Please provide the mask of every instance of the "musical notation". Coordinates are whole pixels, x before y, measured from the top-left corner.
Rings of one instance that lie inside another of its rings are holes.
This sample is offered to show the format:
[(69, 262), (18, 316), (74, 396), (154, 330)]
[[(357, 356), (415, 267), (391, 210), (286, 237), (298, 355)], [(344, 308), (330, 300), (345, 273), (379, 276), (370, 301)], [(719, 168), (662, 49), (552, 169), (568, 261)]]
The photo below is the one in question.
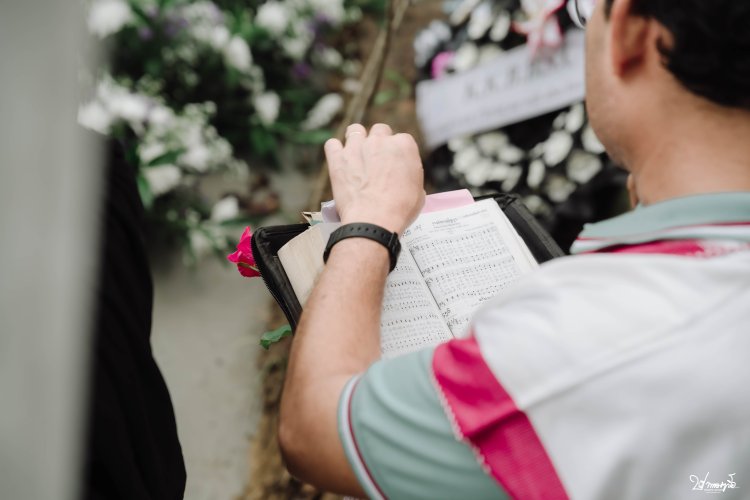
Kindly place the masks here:
[(521, 271), (496, 225), (481, 214), (475, 212), (461, 219), (461, 232), (457, 234), (446, 234), (438, 230), (431, 231), (426, 226), (411, 232), (406, 244), (453, 335), (459, 336), (467, 326), (474, 311), (483, 303), (497, 296), (520, 277)]
[(387, 279), (381, 313), (381, 350), (386, 358), (410, 352), (448, 340), (452, 337), (450, 330), (436, 308), (430, 292), (423, 280), (416, 264), (408, 251), (402, 251), (396, 266)]
[(396, 267), (387, 279), (381, 316), (381, 347), (384, 357), (392, 357), (462, 336), (474, 312), (484, 303), (501, 294), (522, 275), (521, 261), (517, 262), (513, 252), (506, 242), (513, 238), (513, 233), (503, 233), (503, 224), (508, 224), (496, 203), (489, 201), (467, 206), (464, 211), (454, 210), (448, 216), (438, 213), (424, 215), (404, 233), (402, 240), (403, 249)]

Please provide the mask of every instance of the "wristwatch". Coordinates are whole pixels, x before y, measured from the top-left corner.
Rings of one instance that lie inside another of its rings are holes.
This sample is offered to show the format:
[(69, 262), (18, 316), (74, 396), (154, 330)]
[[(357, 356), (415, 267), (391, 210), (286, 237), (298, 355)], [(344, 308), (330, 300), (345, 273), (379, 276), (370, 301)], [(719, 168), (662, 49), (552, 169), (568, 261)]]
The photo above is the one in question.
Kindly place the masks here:
[(356, 237), (366, 238), (382, 244), (388, 250), (390, 257), (390, 272), (395, 268), (397, 260), (401, 250), (398, 234), (376, 225), (367, 223), (349, 223), (341, 226), (332, 233), (329, 239), (323, 255), (324, 262), (327, 262), (330, 253), (333, 246), (344, 239)]

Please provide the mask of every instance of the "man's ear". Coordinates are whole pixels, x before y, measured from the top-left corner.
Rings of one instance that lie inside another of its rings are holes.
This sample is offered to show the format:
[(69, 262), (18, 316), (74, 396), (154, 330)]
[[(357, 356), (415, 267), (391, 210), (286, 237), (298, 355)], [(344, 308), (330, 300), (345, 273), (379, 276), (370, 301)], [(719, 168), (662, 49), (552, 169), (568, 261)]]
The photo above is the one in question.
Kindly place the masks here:
[(634, 14), (634, 0), (614, 0), (611, 8), (609, 28), (611, 59), (614, 73), (619, 77), (625, 77), (631, 70), (636, 68), (643, 62), (648, 50), (649, 34), (652, 23), (648, 18)]

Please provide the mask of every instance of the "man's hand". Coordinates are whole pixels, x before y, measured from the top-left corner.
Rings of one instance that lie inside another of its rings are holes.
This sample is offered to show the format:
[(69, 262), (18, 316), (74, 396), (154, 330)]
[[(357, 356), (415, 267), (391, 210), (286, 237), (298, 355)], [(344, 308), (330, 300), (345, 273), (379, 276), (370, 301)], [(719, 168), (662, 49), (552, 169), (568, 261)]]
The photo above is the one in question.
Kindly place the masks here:
[(369, 132), (360, 124), (352, 124), (347, 129), (345, 145), (335, 138), (330, 140), (324, 145), (329, 168), (333, 194), (342, 223), (363, 222), (376, 224), (401, 235), (419, 213), (424, 203), (424, 173), (417, 145), (412, 136), (405, 134), (394, 134), (387, 124), (375, 124)]

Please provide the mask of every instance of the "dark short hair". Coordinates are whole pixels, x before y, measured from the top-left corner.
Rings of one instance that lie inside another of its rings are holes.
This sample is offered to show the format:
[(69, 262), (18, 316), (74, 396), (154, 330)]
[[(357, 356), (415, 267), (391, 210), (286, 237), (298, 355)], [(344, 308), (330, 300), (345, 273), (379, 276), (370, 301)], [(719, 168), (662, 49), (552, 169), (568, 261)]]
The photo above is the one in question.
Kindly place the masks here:
[[(671, 32), (675, 41), (672, 46), (663, 45), (659, 47), (664, 57), (664, 65), (687, 89), (714, 102), (725, 106), (750, 109), (750, 1), (744, 0), (635, 0), (634, 5), (635, 14), (655, 19)], [(606, 13), (610, 11), (614, 0), (606, 0)]]

